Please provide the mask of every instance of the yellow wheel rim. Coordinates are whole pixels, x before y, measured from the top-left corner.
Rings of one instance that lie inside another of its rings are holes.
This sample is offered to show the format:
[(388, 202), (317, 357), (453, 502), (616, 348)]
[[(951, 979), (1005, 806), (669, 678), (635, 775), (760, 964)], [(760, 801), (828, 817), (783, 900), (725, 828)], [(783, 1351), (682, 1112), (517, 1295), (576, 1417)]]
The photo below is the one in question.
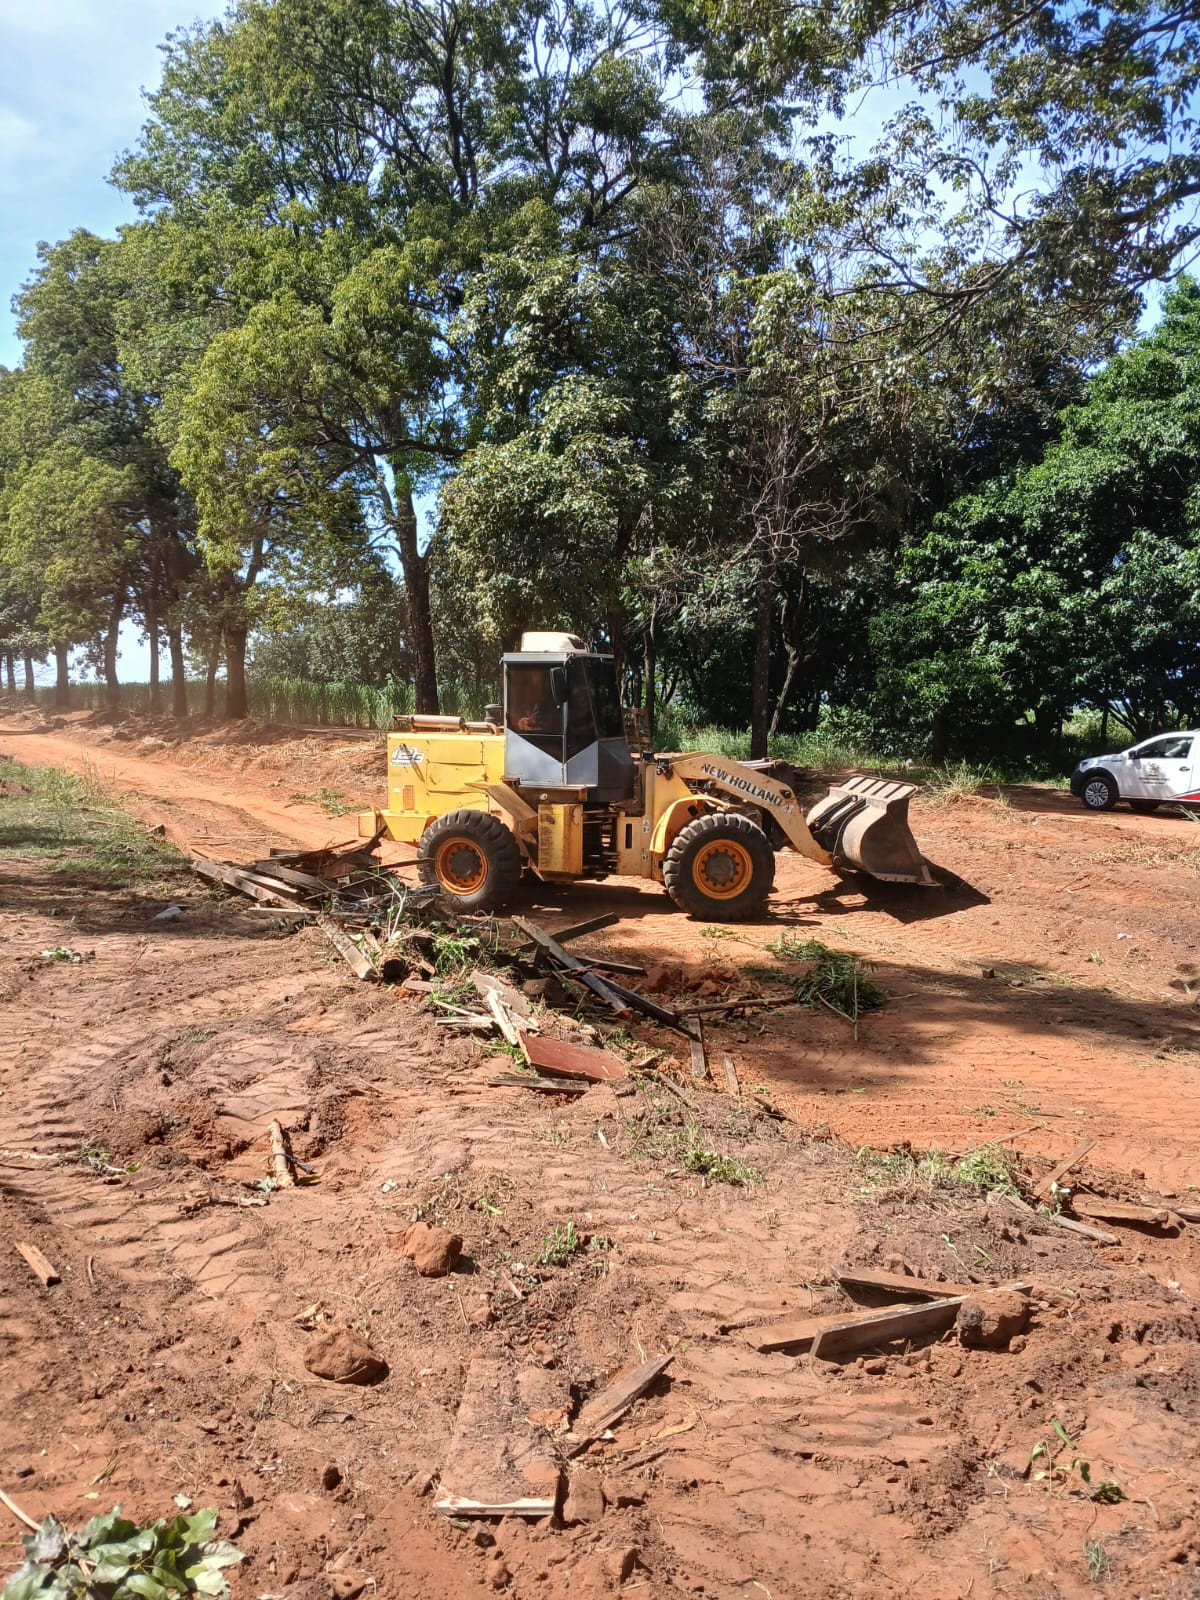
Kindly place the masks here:
[(434, 859), (434, 870), (440, 884), (450, 892), (461, 895), (473, 893), (482, 886), (487, 876), (487, 864), (483, 853), (475, 843), (464, 837), (450, 837), (437, 846)]
[(722, 838), (706, 843), (698, 852), (693, 863), (693, 874), (696, 885), (707, 898), (724, 901), (735, 898), (746, 888), (752, 876), (753, 864), (749, 850), (734, 839)]

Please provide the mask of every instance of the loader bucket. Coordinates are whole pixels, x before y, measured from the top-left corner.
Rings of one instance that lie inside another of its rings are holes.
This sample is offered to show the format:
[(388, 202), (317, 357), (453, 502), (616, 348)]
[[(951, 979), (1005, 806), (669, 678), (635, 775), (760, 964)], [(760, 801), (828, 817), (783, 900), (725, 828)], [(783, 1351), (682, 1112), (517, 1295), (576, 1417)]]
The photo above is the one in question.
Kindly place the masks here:
[(834, 865), (863, 871), (880, 880), (931, 885), (936, 883), (911, 833), (908, 820), (908, 803), (917, 785), (864, 777), (848, 779), (832, 788), (807, 816), (807, 825), (817, 842), (834, 856)]

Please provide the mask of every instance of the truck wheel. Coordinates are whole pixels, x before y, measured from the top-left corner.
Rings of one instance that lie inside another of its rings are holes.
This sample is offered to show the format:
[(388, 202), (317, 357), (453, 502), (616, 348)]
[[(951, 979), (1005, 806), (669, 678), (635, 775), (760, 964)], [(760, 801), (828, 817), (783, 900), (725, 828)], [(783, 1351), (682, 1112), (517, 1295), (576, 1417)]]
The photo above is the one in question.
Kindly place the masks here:
[(717, 921), (737, 921), (760, 914), (774, 883), (775, 855), (763, 830), (747, 817), (729, 812), (704, 815), (681, 829), (663, 861), (663, 880), (671, 900), (694, 917)]
[(1110, 775), (1103, 772), (1088, 775), (1083, 785), (1081, 796), (1082, 801), (1086, 808), (1098, 811), (1112, 809), (1119, 797), (1119, 791), (1116, 783)]
[(514, 836), (504, 824), (488, 813), (474, 810), (460, 810), (441, 817), (426, 830), (417, 849), (420, 877), (425, 884), (436, 884), (462, 909), (490, 911), (513, 896), (521, 879), (521, 858)]
[(1158, 810), (1161, 802), (1151, 799), (1131, 799), (1128, 803), (1132, 811), (1142, 814), (1150, 814)]

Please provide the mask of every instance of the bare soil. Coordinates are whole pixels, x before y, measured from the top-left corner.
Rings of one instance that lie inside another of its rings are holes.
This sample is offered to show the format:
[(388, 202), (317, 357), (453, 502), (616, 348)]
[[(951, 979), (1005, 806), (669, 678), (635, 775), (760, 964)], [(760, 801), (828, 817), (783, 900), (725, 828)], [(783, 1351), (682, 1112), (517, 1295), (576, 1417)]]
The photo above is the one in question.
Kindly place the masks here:
[[(662, 967), (666, 997), (751, 990), (745, 967), (787, 968), (762, 948), (786, 931), (860, 953), (890, 999), (858, 1024), (792, 1007), (708, 1029), (710, 1058), (733, 1057), (750, 1110), (690, 1078), (679, 1039), (645, 1028), (638, 1035), (674, 1052), (696, 1116), (663, 1091), (598, 1086), (572, 1101), (486, 1085), (503, 1060), (437, 1026), (416, 999), (357, 982), (314, 928), (295, 933), (182, 875), (151, 895), (70, 883), (10, 854), (0, 872), (0, 1386), (0, 1484), (35, 1516), (52, 1509), (74, 1523), (118, 1500), (135, 1515), (169, 1515), (176, 1492), (222, 1508), (222, 1531), (248, 1552), (235, 1596), (447, 1595), (590, 1596), (623, 1589), (653, 1596), (1194, 1595), (1200, 1572), (1195, 1431), (1200, 1415), (1200, 1258), (1195, 1229), (1120, 1230), (1116, 1248), (1029, 1223), (972, 1190), (930, 1185), (859, 1150), (962, 1150), (1006, 1135), (1028, 1171), (1042, 1174), (1085, 1136), (1097, 1140), (1079, 1175), (1106, 1196), (1196, 1199), (1198, 828), (1177, 818), (1086, 814), (1058, 790), (1030, 787), (993, 798), (913, 806), (914, 832), (951, 887), (867, 893), (787, 856), (765, 921), (711, 935), (648, 887), (616, 882), (527, 901), (552, 926), (612, 908), (624, 920), (581, 946)], [(243, 727), (179, 739), (168, 726), (10, 715), (0, 722), (0, 751), (22, 762), (90, 772), (183, 846), (246, 861), (285, 839), (316, 845), (352, 836), (355, 822), (290, 797), (327, 790), (369, 806), (383, 787), (382, 740)], [(465, 1386), (490, 1362), (556, 1401), (535, 1415), (551, 1456), (562, 1420), (626, 1366), (658, 1351), (675, 1353), (664, 1378), (570, 1470), (609, 1481), (609, 1509), (571, 1528), (506, 1520), (460, 1529), (433, 1512)], [(744, 1329), (774, 1316), (838, 1307), (828, 1274), (840, 1264), (884, 1266), (897, 1259), (933, 1277), (1035, 1280), (1033, 1323), (1009, 1352), (965, 1351), (952, 1339), (845, 1366), (753, 1350)], [(390, 1365), (377, 1387), (334, 1386), (305, 1370), (306, 1346), (330, 1325), (353, 1326)], [(417, 1211), (463, 1235), (466, 1259), (449, 1278), (422, 1280), (393, 1244)], [(245, 1207), (265, 1169), (270, 1118), (281, 1117), (318, 1181)], [(705, 1142), (762, 1175), (744, 1188), (704, 1181), (666, 1153), (693, 1119)], [(537, 1265), (552, 1230), (569, 1222), (597, 1243), (559, 1266)], [(11, 1248), (18, 1238), (40, 1246), (64, 1280), (43, 1290)], [(77, 966), (43, 961), (39, 952), (66, 943), (93, 957)], [(1081, 1463), (1122, 1499), (1092, 1499)], [(169, 899), (186, 907), (174, 924), (151, 920)], [(785, 1120), (753, 1113), (766, 1098)]]

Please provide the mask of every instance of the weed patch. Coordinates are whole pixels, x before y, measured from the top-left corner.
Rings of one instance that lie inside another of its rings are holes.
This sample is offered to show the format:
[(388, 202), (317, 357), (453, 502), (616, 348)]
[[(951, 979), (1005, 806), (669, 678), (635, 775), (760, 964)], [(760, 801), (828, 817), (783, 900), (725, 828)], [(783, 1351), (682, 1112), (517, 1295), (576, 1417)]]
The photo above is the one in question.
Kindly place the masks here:
[(179, 873), (185, 859), (167, 841), (156, 837), (96, 785), (56, 769), (30, 768), (0, 757), (0, 787), (6, 795), (0, 818), (0, 855), (45, 860), (51, 872), (79, 879), (89, 879), (114, 889), (151, 885)]
[(800, 939), (790, 935), (781, 935), (765, 948), (780, 961), (808, 962), (807, 970), (797, 974), (787, 974), (768, 969), (750, 967), (746, 969), (749, 975), (766, 981), (786, 984), (798, 1001), (814, 1010), (825, 1007), (854, 1022), (863, 1013), (881, 1008), (886, 1002), (886, 992), (869, 977), (862, 961), (854, 953), (830, 949), (817, 939)]

